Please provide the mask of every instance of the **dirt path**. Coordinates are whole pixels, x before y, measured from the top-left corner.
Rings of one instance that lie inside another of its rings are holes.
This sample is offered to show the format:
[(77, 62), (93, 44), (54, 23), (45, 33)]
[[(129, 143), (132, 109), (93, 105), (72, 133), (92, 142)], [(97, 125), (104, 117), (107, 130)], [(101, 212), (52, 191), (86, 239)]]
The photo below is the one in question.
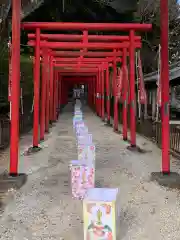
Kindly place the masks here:
[[(28, 182), (20, 191), (15, 193), (15, 197), (7, 206), (0, 220), (0, 239), (19, 240), (27, 239), (32, 240), (83, 240), (82, 201), (72, 200), (70, 193), (70, 188), (68, 167), (69, 161), (77, 158), (77, 154), (74, 136), (72, 126), (72, 107), (67, 107), (45, 142), (44, 149), (40, 152), (32, 156), (20, 156), (20, 171), (24, 171), (28, 173)], [(149, 180), (150, 172), (157, 171), (160, 167), (160, 151), (148, 141), (138, 137), (138, 143), (154, 151), (143, 154), (137, 154), (129, 152), (126, 148), (128, 144), (123, 142), (120, 135), (113, 133), (112, 128), (105, 127), (103, 122), (91, 112), (85, 109), (85, 121), (96, 145), (96, 183), (97, 187), (116, 187), (120, 188), (120, 203), (121, 208), (120, 233), (117, 240), (178, 240), (180, 239), (180, 209), (179, 192), (175, 190), (171, 191), (161, 187)]]

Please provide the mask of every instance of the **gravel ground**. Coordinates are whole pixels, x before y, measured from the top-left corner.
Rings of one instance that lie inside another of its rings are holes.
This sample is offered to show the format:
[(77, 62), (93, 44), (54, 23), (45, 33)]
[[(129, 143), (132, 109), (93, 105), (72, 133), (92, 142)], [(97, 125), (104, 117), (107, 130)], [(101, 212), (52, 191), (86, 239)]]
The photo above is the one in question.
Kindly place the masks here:
[[(8, 204), (0, 219), (0, 239), (19, 240), (83, 240), (82, 202), (71, 199), (68, 166), (69, 161), (77, 158), (75, 139), (72, 128), (72, 107), (67, 107), (47, 138), (43, 145), (43, 150), (32, 156), (20, 156), (20, 171), (28, 173), (28, 182), (18, 192), (14, 192), (14, 198)], [(179, 191), (166, 189), (150, 181), (150, 172), (160, 170), (160, 150), (150, 142), (138, 136), (138, 144), (151, 151), (141, 154), (129, 152), (126, 148), (128, 144), (123, 142), (120, 135), (113, 133), (112, 128), (105, 127), (103, 122), (91, 112), (85, 109), (85, 121), (90, 131), (93, 135), (93, 139), (96, 145), (96, 183), (98, 187), (116, 187), (120, 188), (120, 207), (121, 205), (120, 234), (116, 240), (180, 240), (180, 210)], [(21, 144), (21, 150), (27, 146), (31, 138), (28, 136), (28, 140), (23, 139), (25, 145)], [(177, 162), (173, 159), (173, 168), (178, 167)]]

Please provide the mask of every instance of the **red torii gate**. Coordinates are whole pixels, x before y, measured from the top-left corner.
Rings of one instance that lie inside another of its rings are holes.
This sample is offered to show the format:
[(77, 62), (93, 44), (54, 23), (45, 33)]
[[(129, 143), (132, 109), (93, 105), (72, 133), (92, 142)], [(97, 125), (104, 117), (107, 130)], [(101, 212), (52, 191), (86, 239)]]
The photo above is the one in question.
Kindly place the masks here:
[[(132, 142), (136, 144), (134, 131), (135, 127), (134, 108), (135, 101), (134, 81), (135, 83), (134, 74), (135, 71), (134, 66), (135, 37), (135, 31), (150, 30), (152, 25), (136, 24), (118, 24), (112, 23), (110, 24), (104, 23), (54, 23), (26, 23), (22, 24), (23, 29), (36, 30), (36, 56), (35, 69), (37, 76), (37, 83), (35, 80), (35, 91), (38, 92), (39, 86), (39, 74), (38, 69), (40, 65), (39, 61), (40, 57), (40, 44), (45, 47), (48, 47), (48, 43), (41, 43), (40, 34), (40, 30), (79, 30), (83, 31), (96, 30), (106, 31), (111, 30), (117, 31), (122, 30), (130, 32), (129, 37), (129, 43), (125, 46), (129, 48), (130, 66), (130, 94), (131, 106), (130, 110), (131, 116), (131, 131), (133, 128), (133, 135), (131, 136)], [(12, 0), (12, 96), (11, 100), (12, 104), (11, 135), (10, 156), (10, 176), (18, 176), (18, 156), (19, 150), (18, 146), (19, 136), (19, 110), (19, 90), (20, 68), (20, 18), (21, 0)], [(170, 173), (169, 144), (169, 83), (168, 48), (168, 0), (161, 0), (161, 50), (161, 76), (163, 80), (162, 83), (162, 173)], [(94, 47), (93, 43), (88, 44), (86, 43), (81, 44), (75, 43), (76, 48), (83, 48)], [(60, 47), (64, 48), (62, 43), (54, 43), (54, 48)], [(114, 44), (113, 49), (122, 47), (121, 44)], [(102, 49), (102, 44), (98, 46)]]
[[(62, 39), (65, 40), (74, 40), (74, 39), (78, 40), (80, 39), (78, 35), (63, 35), (59, 34), (55, 35), (47, 34), (45, 35), (41, 34), (41, 38), (45, 38), (55, 40), (55, 39), (58, 40)], [(105, 41), (109, 41), (109, 36), (102, 36), (102, 37), (97, 35), (93, 36), (94, 35), (90, 35), (89, 37), (88, 35), (88, 39), (96, 39), (101, 41), (101, 40)], [(112, 40), (127, 40), (130, 38), (127, 36), (110, 36)], [(108, 118), (108, 122), (110, 122), (110, 104), (108, 100), (109, 100), (108, 98), (107, 103), (108, 101), (107, 106)], [(127, 138), (127, 130), (124, 130), (123, 133), (123, 139), (126, 140)], [(118, 120), (116, 116), (116, 123), (115, 125), (114, 125), (117, 131), (118, 125)], [(87, 61), (88, 63), (89, 59), (84, 59), (84, 58), (80, 60), (84, 62)], [(123, 129), (127, 128), (127, 123), (125, 124), (123, 124)], [(29, 38), (34, 37), (36, 36), (34, 35), (28, 34)], [(59, 58), (59, 61), (65, 61), (65, 59)], [(71, 59), (67, 59), (68, 62), (72, 62), (72, 60)], [(139, 37), (134, 37), (138, 40), (141, 38)], [(102, 114), (102, 118), (104, 118), (104, 114)], [(80, 52), (80, 55), (84, 54)], [(115, 59), (118, 61), (121, 59)], [(68, 52), (65, 52), (65, 56), (67, 53)], [(113, 51), (112, 53), (114, 55), (115, 55)], [(117, 106), (117, 103), (114, 105)], [(126, 107), (122, 108), (125, 109), (126, 109)], [(103, 110), (103, 106), (101, 106), (102, 108)], [(122, 119), (127, 119), (124, 117), (124, 118)], [(94, 54), (94, 52), (91, 53)], [(98, 53), (101, 54), (101, 52)], [(78, 60), (77, 58), (76, 62)], [(95, 61), (95, 59), (92, 60)], [(104, 59), (103, 62), (105, 62)], [(126, 116), (128, 114), (126, 113)], [(107, 86), (109, 87), (108, 84)], [(116, 115), (117, 117), (117, 114), (115, 114)], [(127, 109), (126, 111), (127, 113)], [(108, 77), (107, 78), (108, 80)], [(116, 109), (117, 111), (117, 108)], [(123, 112), (125, 113), (124, 111)]]
[[(79, 61), (86, 62), (93, 61), (93, 62), (97, 60), (103, 62), (114, 60), (114, 58), (115, 56), (117, 61), (121, 61), (121, 58), (117, 58), (117, 56), (122, 55), (122, 52), (118, 51), (117, 54), (114, 52), (87, 52), (83, 53), (84, 57), (86, 54), (89, 58), (85, 58), (84, 58)], [(110, 123), (110, 100), (109, 95), (110, 97), (109, 80), (109, 73), (107, 69), (106, 70), (106, 86), (108, 95), (107, 98), (107, 108), (106, 106), (107, 114), (107, 123)], [(123, 108), (123, 139), (126, 140), (127, 140), (127, 110), (126, 103)], [(75, 57), (82, 55), (82, 53), (80, 52), (67, 51), (63, 52), (64, 51), (58, 52), (54, 52), (54, 51), (50, 54), (57, 56), (61, 55), (62, 56), (77, 56)], [(68, 62), (72, 62), (72, 59), (74, 58), (59, 58), (59, 61)], [(106, 57), (106, 58), (107, 59), (97, 58), (91, 58), (89, 57), (93, 57), (93, 56)], [(127, 37), (125, 36), (121, 36), (121, 40), (125, 39), (126, 41)], [(104, 42), (107, 38), (108, 39), (109, 36), (103, 36)], [(126, 51), (124, 51), (125, 55), (124, 59), (126, 59)], [(126, 96), (126, 92), (128, 91), (125, 91), (124, 96)], [(111, 36), (114, 38), (117, 36)], [(110, 56), (114, 56), (111, 59)], [(65, 35), (66, 37), (67, 39), (67, 35)], [(102, 36), (98, 36), (96, 37), (100, 37)], [(77, 58), (77, 60), (79, 59), (81, 58)], [(140, 38), (138, 37), (137, 37), (138, 39)], [(109, 56), (110, 57), (108, 57), (105, 56)], [(58, 58), (59, 57), (55, 58), (58, 59)], [(116, 126), (117, 128), (117, 123)]]
[[(81, 61), (83, 64), (84, 62), (88, 63), (92, 63), (93, 60), (93, 64), (94, 64), (96, 60), (96, 64), (100, 64), (102, 63), (102, 59), (98, 58), (90, 58), (88, 59), (82, 58)], [(73, 63), (71, 62), (75, 60), (71, 58), (61, 59), (63, 58), (53, 58), (57, 61), (58, 60), (62, 62), (63, 61), (64, 63), (66, 59), (67, 61)], [(114, 58), (105, 58), (107, 59), (103, 59), (103, 63), (108, 62), (112, 60), (114, 60)], [(106, 104), (108, 105), (107, 110), (108, 108), (108, 120), (110, 120), (110, 104)], [(117, 62), (118, 61), (122, 60), (120, 58), (116, 58)], [(109, 77), (108, 75), (106, 82), (109, 82)], [(103, 115), (102, 113), (102, 117), (104, 120), (104, 113)], [(77, 60), (76, 58), (76, 64), (77, 62), (78, 58)], [(111, 66), (111, 64), (107, 64), (110, 66)], [(103, 108), (103, 105), (100, 107)], [(82, 63), (81, 65), (80, 67), (82, 67)], [(97, 111), (100, 112), (102, 111)], [(53, 54), (52, 52), (51, 54)], [(101, 112), (103, 113), (103, 111)], [(92, 72), (92, 69), (91, 70)], [(107, 69), (106, 70), (107, 72)]]
[[(47, 42), (39, 41), (39, 44), (41, 48), (49, 48), (53, 49), (60, 48), (75, 49), (80, 48), (103, 49), (115, 49), (114, 52), (117, 49), (130, 47), (130, 42), (114, 43), (84, 43), (55, 42)], [(135, 111), (135, 81), (134, 76), (135, 72), (134, 71), (133, 78), (133, 84), (130, 84), (130, 95), (132, 100), (131, 109), (131, 140), (131, 147), (134, 149), (136, 146), (136, 132)], [(118, 132), (118, 103), (117, 98), (115, 98), (116, 94), (116, 80), (117, 76), (116, 69), (116, 59), (113, 63), (113, 85), (114, 85), (113, 89), (113, 93), (114, 97), (116, 101), (114, 101), (114, 130)], [(33, 147), (38, 147), (38, 121), (39, 107), (37, 106), (39, 101), (39, 94), (34, 96), (38, 99), (35, 103), (34, 105), (36, 114), (35, 114), (34, 135)], [(134, 42), (134, 48), (138, 48), (142, 47), (140, 42)], [(35, 46), (35, 41), (30, 41), (27, 43), (31, 46)], [(38, 79), (39, 73), (36, 75), (36, 79)], [(98, 93), (97, 98), (102, 97)], [(34, 58), (38, 60), (38, 57)], [(50, 68), (52, 69), (52, 63)], [(132, 59), (134, 63), (134, 59), (132, 58)], [(54, 70), (50, 70), (51, 72)], [(34, 73), (37, 74), (37, 72)]]
[[(100, 41), (109, 41), (109, 36), (100, 36), (92, 35), (88, 36), (85, 30), (85, 34), (83, 36), (73, 35), (68, 35), (54, 34), (56, 35), (48, 34), (41, 34), (40, 36), (41, 40), (43, 38), (45, 38), (53, 40), (62, 40), (60, 39), (67, 40), (76, 40), (83, 39), (83, 40), (86, 44), (87, 40), (83, 38), (87, 36), (87, 38), (91, 40), (91, 39), (94, 40), (96, 39)], [(114, 104), (114, 109), (115, 109), (114, 113), (115, 121), (114, 128), (117, 132), (118, 128), (118, 104), (116, 101)], [(127, 40), (130, 38), (127, 36), (111, 36), (111, 40)], [(103, 47), (102, 44), (100, 44), (98, 45), (102, 47), (104, 48), (108, 48), (112, 46), (113, 45), (108, 44), (104, 44)], [(75, 47), (74, 44), (72, 45), (71, 44), (60, 43), (61, 45), (63, 44), (64, 48), (66, 45), (68, 48), (72, 46), (72, 47)], [(136, 36), (135, 39), (135, 40), (139, 40), (137, 42), (137, 47), (139, 46), (140, 48), (140, 43), (138, 42), (141, 38)], [(31, 38), (31, 37), (33, 38), (36, 36), (33, 34), (29, 34), (28, 37)], [(29, 44), (35, 44), (35, 42), (30, 41)], [(81, 57), (84, 53), (80, 52)], [(114, 75), (114, 79), (116, 79), (116, 75)], [(123, 139), (126, 139), (128, 137), (123, 137)], [(59, 43), (55, 43), (57, 47), (58, 44)], [(36, 131), (36, 136), (37, 134), (37, 129)], [(98, 47), (96, 43), (96, 47)], [(108, 118), (109, 119), (110, 119), (109, 115)], [(93, 44), (92, 48), (94, 46)], [(37, 126), (36, 124), (35, 126)], [(37, 137), (35, 138), (37, 139)], [(37, 142), (37, 140), (35, 141)], [(89, 44), (88, 45), (89, 47)]]

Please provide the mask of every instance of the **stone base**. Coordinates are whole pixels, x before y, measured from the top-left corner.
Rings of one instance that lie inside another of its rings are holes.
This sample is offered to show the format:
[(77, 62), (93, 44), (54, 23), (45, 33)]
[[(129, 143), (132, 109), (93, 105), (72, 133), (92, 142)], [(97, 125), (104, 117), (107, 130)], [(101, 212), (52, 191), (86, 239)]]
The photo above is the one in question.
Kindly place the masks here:
[(141, 147), (131, 145), (127, 147), (128, 150), (133, 152), (140, 153), (147, 153), (147, 151), (143, 149), (139, 148)]
[(175, 189), (180, 189), (180, 175), (177, 173), (173, 172), (167, 173), (158, 172), (155, 172), (151, 173), (151, 180), (154, 181), (158, 182), (159, 185), (170, 188)]
[(103, 125), (107, 127), (112, 127), (113, 126), (110, 121), (108, 121)]
[(66, 105), (64, 104), (63, 103), (60, 107), (60, 113), (62, 113), (64, 108)]
[(27, 175), (22, 173), (18, 174), (10, 174), (12, 175), (5, 173), (0, 176), (0, 184), (1, 188), (0, 190), (1, 192), (5, 192), (8, 191), (8, 190), (13, 188), (14, 189), (19, 189), (26, 183), (27, 179)]
[(114, 129), (114, 132), (118, 134), (121, 134), (121, 131), (119, 130)]
[(51, 128), (55, 126), (56, 121), (55, 120), (51, 120), (49, 126)]
[(30, 147), (24, 154), (24, 155), (28, 156), (26, 155), (31, 155), (31, 154), (39, 152), (42, 148), (40, 147)]
[(126, 141), (127, 143), (128, 139), (129, 138), (124, 138), (123, 136), (123, 141)]

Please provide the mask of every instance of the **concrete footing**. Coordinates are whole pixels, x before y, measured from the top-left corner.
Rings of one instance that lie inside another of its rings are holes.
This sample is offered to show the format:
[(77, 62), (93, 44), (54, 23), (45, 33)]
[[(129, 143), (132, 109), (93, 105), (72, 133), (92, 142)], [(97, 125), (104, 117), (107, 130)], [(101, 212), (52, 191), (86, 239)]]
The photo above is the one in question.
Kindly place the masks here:
[(128, 150), (134, 152), (143, 154), (141, 153), (147, 153), (147, 151), (143, 149), (136, 145), (136, 146), (131, 145), (127, 147)]
[(0, 177), (0, 181), (1, 191), (5, 192), (6, 191), (7, 191), (12, 188), (15, 189), (19, 189), (26, 183), (27, 179), (27, 175), (23, 173), (10, 175), (6, 173), (3, 173)]
[(105, 122), (104, 126), (111, 127), (113, 126), (111, 122), (110, 121), (106, 121), (106, 124)]
[(36, 147), (31, 147), (26, 151), (24, 153), (25, 156), (32, 155), (30, 154), (36, 153), (40, 151), (41, 151), (42, 148), (38, 146)]
[(165, 174), (161, 172), (155, 172), (151, 173), (151, 179), (152, 181), (156, 181), (159, 185), (170, 188), (175, 189), (180, 189), (180, 175), (178, 173), (172, 172)]
[(119, 130), (114, 129), (114, 133), (119, 134), (121, 134), (121, 131)]

